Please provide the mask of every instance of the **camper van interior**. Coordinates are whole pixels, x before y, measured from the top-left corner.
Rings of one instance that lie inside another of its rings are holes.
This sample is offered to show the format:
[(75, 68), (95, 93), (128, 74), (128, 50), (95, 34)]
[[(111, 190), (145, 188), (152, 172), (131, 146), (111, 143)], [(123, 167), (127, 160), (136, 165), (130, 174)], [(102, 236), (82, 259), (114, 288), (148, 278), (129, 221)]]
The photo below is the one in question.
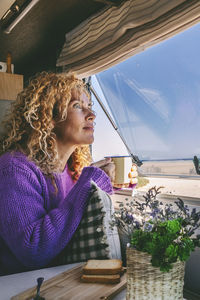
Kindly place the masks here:
[[(200, 145), (199, 141), (200, 123), (200, 62), (199, 58), (200, 44), (200, 2), (196, 0), (83, 0), (0, 0), (0, 121), (2, 121), (7, 109), (32, 76), (41, 71), (50, 71), (58, 73), (74, 72), (82, 79), (88, 81), (96, 112), (96, 137), (91, 151), (95, 160), (108, 156), (132, 156), (138, 167), (138, 186), (133, 191), (125, 188), (117, 191), (111, 197), (117, 211), (119, 202), (123, 202), (126, 198), (134, 200), (136, 194), (142, 197), (151, 186), (165, 186), (159, 198), (169, 204), (180, 198), (192, 209), (200, 210)], [(35, 286), (37, 277), (44, 276), (46, 281), (75, 266), (67, 265), (53, 268), (9, 275), (0, 277), (0, 299), (28, 299), (15, 296)], [(185, 266), (184, 299), (191, 300), (200, 299), (200, 248), (197, 248), (191, 255)], [(121, 289), (111, 298), (118, 300), (126, 299), (126, 289)], [(58, 298), (53, 299), (73, 299), (71, 298)]]
[[(0, 5), (1, 13), (1, 25), (0, 40), (1, 48), (0, 61), (5, 62), (6, 60), (7, 52), (10, 51), (12, 55), (12, 62), (15, 66), (15, 73), (24, 75), (25, 80), (37, 72), (44, 70), (50, 70), (55, 71), (56, 61), (64, 43), (66, 33), (70, 31), (86, 19), (106, 6), (106, 4), (100, 1), (82, 1), (78, 0), (72, 1), (68, 1), (62, 0), (58, 2), (56, 1), (32, 1), (28, 0), (14, 1), (7, 1), (3, 0)], [(31, 4), (33, 2), (33, 6), (13, 28), (9, 33), (6, 33), (6, 29), (10, 26), (20, 13), (23, 13), (25, 7)], [(19, 8), (19, 12), (15, 8), (16, 4)], [(11, 12), (7, 14), (10, 8)]]

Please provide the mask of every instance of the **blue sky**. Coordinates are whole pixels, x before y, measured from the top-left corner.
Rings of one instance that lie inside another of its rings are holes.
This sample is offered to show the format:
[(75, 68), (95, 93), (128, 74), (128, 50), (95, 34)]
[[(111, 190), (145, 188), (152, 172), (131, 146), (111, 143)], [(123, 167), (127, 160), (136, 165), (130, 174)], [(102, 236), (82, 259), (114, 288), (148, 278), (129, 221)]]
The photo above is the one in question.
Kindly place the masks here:
[[(199, 139), (200, 125), (200, 61), (199, 57), (200, 49), (200, 23), (180, 34), (146, 50), (111, 68), (96, 75), (99, 81), (109, 103), (111, 111), (121, 131), (133, 153), (138, 155), (142, 159), (162, 159), (191, 158), (195, 155), (200, 156), (200, 143)], [(102, 155), (126, 155), (127, 152), (120, 139), (106, 120), (103, 115), (99, 107), (96, 104), (96, 108), (98, 116), (97, 121), (94, 149), (93, 153), (99, 158), (102, 150), (107, 153)], [(94, 80), (94, 86), (103, 101), (103, 96), (96, 82)]]

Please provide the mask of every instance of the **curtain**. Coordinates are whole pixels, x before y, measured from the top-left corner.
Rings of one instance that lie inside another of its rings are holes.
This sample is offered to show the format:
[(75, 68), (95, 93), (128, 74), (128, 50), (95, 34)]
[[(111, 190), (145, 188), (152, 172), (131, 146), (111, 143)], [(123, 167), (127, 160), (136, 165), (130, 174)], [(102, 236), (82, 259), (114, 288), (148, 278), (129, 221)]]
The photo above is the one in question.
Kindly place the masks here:
[(107, 69), (112, 66), (142, 51), (147, 48), (164, 40), (186, 29), (200, 21), (200, 0), (172, 0), (127, 0), (117, 7), (111, 7), (109, 6), (98, 13), (89, 18), (71, 31), (65, 34), (65, 42), (57, 62), (58, 70), (65, 72), (72, 71), (77, 73), (81, 77), (87, 77), (91, 75)]

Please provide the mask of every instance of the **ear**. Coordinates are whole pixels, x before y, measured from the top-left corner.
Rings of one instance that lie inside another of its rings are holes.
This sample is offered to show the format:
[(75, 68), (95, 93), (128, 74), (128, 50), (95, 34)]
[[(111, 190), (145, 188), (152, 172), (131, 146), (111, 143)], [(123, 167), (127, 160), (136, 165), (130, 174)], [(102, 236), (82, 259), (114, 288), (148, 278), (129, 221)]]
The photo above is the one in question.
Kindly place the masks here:
[(56, 121), (53, 119), (51, 122), (53, 126), (54, 129), (56, 125)]

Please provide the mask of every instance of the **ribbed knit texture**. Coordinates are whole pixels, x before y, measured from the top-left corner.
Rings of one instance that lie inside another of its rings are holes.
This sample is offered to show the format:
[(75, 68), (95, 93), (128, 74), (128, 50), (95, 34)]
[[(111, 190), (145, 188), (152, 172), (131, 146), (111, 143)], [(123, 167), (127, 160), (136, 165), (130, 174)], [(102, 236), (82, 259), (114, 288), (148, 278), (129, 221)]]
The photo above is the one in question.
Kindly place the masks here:
[(112, 186), (109, 177), (101, 169), (94, 167), (85, 167), (78, 181), (74, 185), (66, 168), (62, 174), (56, 174), (56, 183), (58, 187), (58, 191), (56, 195), (50, 179), (46, 177), (34, 163), (27, 160), (26, 156), (16, 151), (14, 154), (6, 153), (0, 157), (0, 275), (20, 272), (44, 267), (49, 264), (54, 257), (67, 245), (77, 228), (81, 220), (87, 201), (92, 180), (103, 190), (108, 193), (112, 193)]

